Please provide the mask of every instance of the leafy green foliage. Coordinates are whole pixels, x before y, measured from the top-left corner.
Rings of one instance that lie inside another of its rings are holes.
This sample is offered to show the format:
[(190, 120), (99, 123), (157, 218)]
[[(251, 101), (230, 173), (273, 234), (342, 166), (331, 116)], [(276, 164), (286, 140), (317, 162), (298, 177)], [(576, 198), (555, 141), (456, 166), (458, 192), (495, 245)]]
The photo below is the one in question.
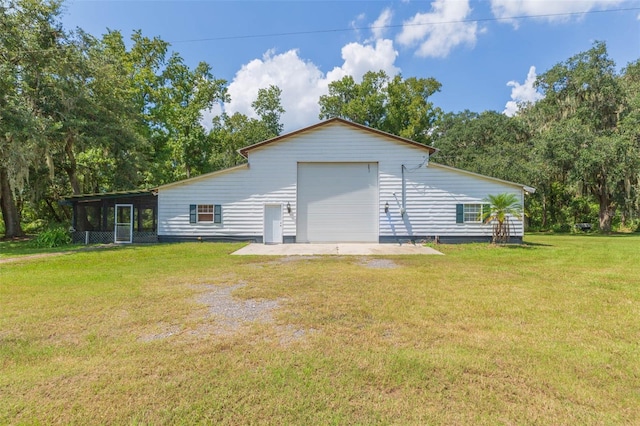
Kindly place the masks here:
[(487, 111), (480, 114), (468, 111), (457, 113), (446, 113), (438, 123), (433, 135), (433, 146), (439, 149), (438, 153), (434, 155), (433, 160), (447, 165), (506, 180), (522, 183), (528, 183), (535, 172), (535, 165), (531, 151), (529, 130), (522, 120), (492, 111)]
[(507, 243), (511, 235), (510, 223), (509, 222), (510, 217), (521, 219), (523, 215), (521, 201), (514, 193), (503, 193), (495, 195), (488, 195), (484, 201), (488, 203), (489, 209), (483, 212), (483, 222), (488, 223), (494, 223), (492, 239), (493, 243)]
[(445, 114), (434, 129), (432, 144), (440, 150), (434, 159), (445, 164), (512, 181), (527, 184), (537, 189), (525, 199), (529, 225), (532, 229), (571, 228), (572, 224), (587, 222), (606, 232), (616, 227), (627, 228), (640, 214), (640, 92), (640, 61), (633, 62), (618, 75), (614, 63), (608, 56), (604, 43), (596, 42), (590, 50), (577, 54), (540, 75), (537, 84), (544, 97), (535, 104), (524, 105), (516, 117), (507, 117), (496, 112)]
[(154, 126), (156, 139), (163, 145), (166, 154), (164, 166), (170, 172), (168, 179), (173, 181), (194, 176), (209, 171), (210, 158), (212, 151), (206, 129), (202, 124), (203, 111), (212, 107), (215, 103), (227, 101), (226, 81), (214, 78), (209, 65), (201, 61), (195, 69), (191, 70), (179, 55), (174, 53), (170, 58), (161, 76), (153, 98), (152, 114), (156, 121)]
[(241, 148), (277, 136), (273, 131), (273, 127), (261, 120), (250, 118), (243, 114), (235, 113), (231, 116), (224, 114), (213, 119), (213, 126), (209, 135), (213, 149), (213, 155), (211, 160), (213, 169), (221, 169), (231, 167), (245, 162), (247, 160), (237, 152)]
[(606, 44), (597, 41), (590, 50), (580, 53), (553, 67), (538, 78), (538, 86), (545, 97), (524, 111), (523, 116), (533, 128), (535, 149), (548, 168), (547, 173), (539, 181), (547, 188), (559, 181), (564, 183), (564, 191), (582, 196), (588, 194), (599, 204), (599, 228), (604, 231), (610, 231), (617, 210), (628, 205), (631, 194), (629, 182), (637, 183), (637, 177), (640, 170), (640, 139), (640, 128), (631, 124), (636, 113), (633, 108), (629, 108), (629, 97), (633, 98), (638, 95), (628, 91), (633, 85), (628, 85), (625, 93), (624, 77), (617, 75), (614, 62), (607, 55)]
[(251, 104), (254, 110), (266, 127), (272, 136), (277, 136), (283, 131), (283, 124), (280, 122), (281, 116), (285, 111), (281, 104), (281, 96), (282, 92), (279, 87), (272, 85), (265, 89), (261, 87), (258, 91), (257, 99)]
[(32, 242), (35, 247), (42, 248), (52, 248), (65, 246), (71, 244), (71, 237), (67, 229), (61, 225), (54, 225), (39, 233), (37, 237)]
[(380, 130), (417, 141), (423, 143), (429, 143), (432, 128), (440, 114), (440, 110), (429, 101), (429, 97), (440, 90), (441, 84), (432, 78), (409, 78), (404, 80), (399, 74), (392, 79), (383, 71), (374, 72), (370, 71), (364, 74), (361, 83), (356, 83), (352, 76), (347, 76), (340, 80), (329, 84), (329, 94), (320, 97), (320, 119), (339, 117)]
[(60, 1), (44, 2), (25, 0), (4, 4), (0, 9), (0, 208), (7, 237), (19, 237), (23, 235), (17, 197), (28, 181), (29, 167), (36, 162), (43, 147), (40, 141), (48, 121), (47, 117), (39, 116), (37, 100), (42, 89), (48, 85), (44, 77), (56, 62), (62, 30), (56, 19), (60, 12)]
[(238, 150), (249, 145), (256, 143), (278, 136), (283, 128), (280, 118), (285, 111), (281, 104), (281, 90), (276, 86), (271, 86), (266, 89), (259, 89), (257, 97), (252, 106), (260, 119), (251, 118), (239, 113), (235, 113), (230, 116), (225, 113), (213, 118), (211, 130), (209, 136), (213, 150), (211, 161), (212, 168), (217, 170), (234, 166), (246, 162), (245, 158), (239, 154)]

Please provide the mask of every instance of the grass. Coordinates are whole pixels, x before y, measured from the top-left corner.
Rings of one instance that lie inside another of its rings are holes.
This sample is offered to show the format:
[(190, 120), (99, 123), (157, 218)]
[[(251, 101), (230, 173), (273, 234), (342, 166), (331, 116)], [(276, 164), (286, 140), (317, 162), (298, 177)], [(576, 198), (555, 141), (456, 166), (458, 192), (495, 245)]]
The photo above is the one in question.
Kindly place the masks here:
[(85, 248), (85, 246), (75, 245), (68, 245), (52, 248), (48, 248), (36, 247), (32, 240), (25, 238), (23, 239), (0, 239), (0, 261), (4, 258), (26, 256), (40, 254), (63, 253)]
[[(373, 424), (630, 424), (640, 417), (640, 263), (637, 259), (638, 236), (532, 236), (523, 247), (494, 247), (481, 244), (438, 246), (447, 256), (391, 256), (396, 268), (372, 268), (377, 264), (361, 257), (276, 258), (229, 256), (238, 244), (182, 244), (121, 247), (0, 265), (0, 424), (176, 424)], [(214, 328), (221, 318), (211, 316), (198, 298), (216, 289), (242, 284), (233, 294), (238, 300), (281, 300), (271, 323), (254, 322), (223, 333)]]

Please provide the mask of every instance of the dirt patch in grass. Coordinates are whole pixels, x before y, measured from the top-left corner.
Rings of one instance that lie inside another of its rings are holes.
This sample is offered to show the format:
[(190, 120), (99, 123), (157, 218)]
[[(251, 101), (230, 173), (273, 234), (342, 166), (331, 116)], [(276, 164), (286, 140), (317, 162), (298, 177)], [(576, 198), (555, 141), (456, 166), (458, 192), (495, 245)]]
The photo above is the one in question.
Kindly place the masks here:
[(288, 263), (301, 261), (318, 259), (322, 257), (319, 256), (297, 255), (299, 256), (289, 256), (283, 257), (279, 259), (279, 263)]
[[(272, 312), (279, 307), (282, 300), (256, 300), (252, 299), (244, 300), (238, 299), (233, 297), (232, 293), (236, 290), (246, 286), (247, 285), (243, 283), (228, 287), (221, 288), (214, 286), (208, 286), (207, 291), (197, 296), (196, 301), (208, 307), (208, 317), (214, 320), (213, 328), (214, 334), (228, 334), (233, 333), (243, 326), (253, 322), (264, 323), (269, 323), (273, 321)], [(200, 331), (196, 330), (196, 334)]]
[[(231, 286), (221, 287), (213, 285), (199, 286), (199, 290), (205, 289), (194, 298), (197, 303), (206, 307), (205, 313), (199, 312), (188, 320), (195, 323), (193, 328), (189, 329), (177, 324), (159, 323), (155, 332), (141, 336), (138, 340), (146, 342), (165, 339), (177, 335), (183, 335), (199, 337), (216, 336), (227, 336), (248, 331), (247, 327), (253, 324), (269, 324), (274, 322), (273, 312), (279, 308), (285, 299), (268, 300), (246, 299), (240, 299), (233, 296), (233, 292), (246, 286), (245, 282)], [(275, 328), (281, 344), (287, 344), (302, 339), (309, 332), (301, 329), (289, 325)]]
[(400, 267), (393, 260), (389, 259), (368, 259), (364, 258), (360, 260), (359, 264), (368, 268), (377, 269), (391, 269)]

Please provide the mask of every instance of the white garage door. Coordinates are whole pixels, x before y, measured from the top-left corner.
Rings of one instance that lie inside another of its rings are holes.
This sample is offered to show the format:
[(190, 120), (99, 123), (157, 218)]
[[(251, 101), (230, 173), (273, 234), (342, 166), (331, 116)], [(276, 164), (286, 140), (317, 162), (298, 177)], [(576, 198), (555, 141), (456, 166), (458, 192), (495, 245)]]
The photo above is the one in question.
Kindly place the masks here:
[(297, 242), (378, 242), (378, 222), (379, 214), (378, 191), (378, 163), (298, 163), (297, 197)]

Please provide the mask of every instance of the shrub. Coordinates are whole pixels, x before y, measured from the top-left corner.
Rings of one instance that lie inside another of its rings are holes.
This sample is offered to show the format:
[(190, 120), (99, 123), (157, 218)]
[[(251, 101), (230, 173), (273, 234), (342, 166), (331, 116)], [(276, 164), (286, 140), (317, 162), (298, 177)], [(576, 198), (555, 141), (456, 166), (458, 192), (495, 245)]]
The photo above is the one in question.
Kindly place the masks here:
[(572, 228), (571, 224), (563, 223), (561, 224), (555, 224), (551, 226), (551, 230), (555, 233), (567, 233), (571, 232)]
[(52, 248), (67, 245), (71, 243), (71, 236), (64, 226), (53, 226), (39, 233), (37, 237), (33, 242), (36, 247), (43, 248)]
[(26, 222), (23, 221), (22, 227), (24, 232), (29, 235), (38, 234), (46, 230), (47, 229), (45, 221), (41, 219), (37, 219), (32, 221)]
[(620, 232), (631, 232), (640, 233), (640, 219), (635, 219), (630, 221), (626, 224), (627, 225), (622, 226), (617, 230)]

